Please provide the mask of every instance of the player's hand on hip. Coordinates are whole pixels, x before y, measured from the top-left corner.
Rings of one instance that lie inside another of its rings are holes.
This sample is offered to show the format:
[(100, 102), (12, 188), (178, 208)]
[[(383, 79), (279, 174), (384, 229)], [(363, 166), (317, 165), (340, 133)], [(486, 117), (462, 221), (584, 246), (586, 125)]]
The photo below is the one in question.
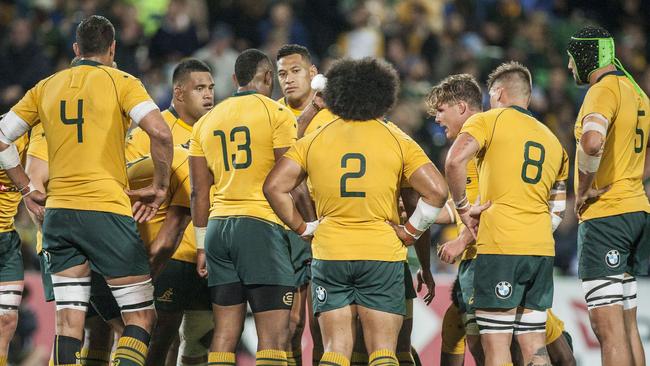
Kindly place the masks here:
[(423, 284), (426, 288), (427, 292), (423, 298), (426, 305), (429, 305), (435, 297), (435, 282), (432, 274), (429, 269), (424, 270), (419, 268), (416, 275), (417, 283), (417, 291), (418, 293), (422, 290)]
[(410, 246), (414, 244), (416, 242), (417, 238), (416, 238), (411, 235), (405, 230), (404, 225), (399, 225), (395, 224), (392, 222), (387, 220), (386, 223), (392, 227), (398, 237), (402, 242), (404, 246)]
[(491, 205), (491, 201), (488, 201), (482, 205), (477, 203), (469, 206), (463, 210), (458, 210), (458, 213), (464, 225), (468, 228), (474, 239), (477, 238), (479, 222), (480, 222), (480, 217), (483, 211), (487, 210)]
[(197, 259), (196, 268), (198, 275), (202, 278), (207, 278), (208, 274), (206, 263), (206, 259), (205, 250), (201, 249), (197, 249)]
[(581, 214), (587, 209), (589, 205), (594, 203), (599, 197), (611, 189), (611, 185), (598, 189), (591, 188), (582, 196), (576, 196), (574, 207), (574, 211), (578, 219), (580, 219)]
[(135, 201), (132, 208), (134, 220), (139, 223), (145, 222), (153, 218), (161, 204), (167, 199), (167, 190), (165, 189), (155, 188), (153, 185), (135, 190), (126, 190), (127, 195), (130, 197), (132, 202)]
[(46, 195), (38, 190), (33, 190), (23, 198), (25, 205), (29, 211), (33, 213), (37, 220), (42, 224), (44, 216), (45, 208)]

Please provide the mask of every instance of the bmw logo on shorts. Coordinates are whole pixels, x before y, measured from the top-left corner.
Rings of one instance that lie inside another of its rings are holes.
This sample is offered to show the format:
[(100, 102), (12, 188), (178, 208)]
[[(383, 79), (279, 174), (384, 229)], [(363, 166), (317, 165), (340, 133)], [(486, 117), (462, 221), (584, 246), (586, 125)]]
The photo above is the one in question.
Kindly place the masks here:
[(495, 293), (498, 298), (502, 299), (506, 299), (510, 297), (512, 293), (512, 286), (509, 282), (505, 281), (501, 281), (496, 285), (495, 289)]
[(318, 301), (322, 303), (326, 302), (327, 298), (327, 292), (322, 286), (318, 286), (317, 288), (316, 286), (316, 293)]
[(618, 267), (620, 263), (620, 255), (618, 251), (619, 250), (611, 250), (607, 252), (605, 259), (607, 265), (612, 268)]

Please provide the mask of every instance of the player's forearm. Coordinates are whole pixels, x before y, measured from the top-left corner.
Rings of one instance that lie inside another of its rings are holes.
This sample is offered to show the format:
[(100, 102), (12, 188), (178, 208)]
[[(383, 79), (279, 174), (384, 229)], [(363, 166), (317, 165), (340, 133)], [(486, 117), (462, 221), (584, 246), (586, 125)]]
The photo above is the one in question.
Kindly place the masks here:
[(206, 227), (208, 219), (210, 206), (210, 201), (209, 186), (204, 186), (197, 184), (192, 184), (191, 201), (191, 214), (192, 222), (195, 227)]
[(320, 111), (310, 103), (303, 111), (299, 117), (298, 115), (297, 122), (297, 134), (298, 138), (302, 138), (307, 128), (312, 120), (316, 115)]
[(151, 136), (151, 155), (154, 166), (154, 171), (153, 184), (156, 189), (167, 189), (169, 185), (171, 168), (171, 164), (173, 159), (173, 146), (171, 133), (162, 133), (155, 136)]
[(28, 186), (30, 185), (30, 179), (21, 165), (19, 165), (13, 168), (5, 170), (7, 175), (20, 192), (24, 194), (24, 193), (29, 192)]
[(457, 204), (466, 199), (465, 185), (467, 177), (467, 168), (466, 168), (468, 160), (454, 158), (452, 157), (448, 157), (445, 165), (446, 177), (448, 185), (453, 201)]
[(422, 270), (430, 270), (431, 266), (430, 262), (431, 254), (431, 236), (430, 229), (425, 231), (415, 243), (414, 245), (416, 253), (420, 266)]
[(296, 207), (303, 218), (308, 221), (313, 221), (317, 219), (316, 215), (306, 182), (306, 179), (297, 187), (291, 192), (291, 196), (295, 202)]
[(292, 230), (297, 232), (301, 226), (306, 222), (298, 210), (290, 193), (277, 190), (273, 188), (265, 188), (264, 193), (270, 205), (276, 214), (280, 219), (283, 222)]
[(160, 230), (150, 248), (151, 255), (156, 258), (157, 261), (164, 262), (170, 258), (178, 247), (185, 231), (191, 219), (190, 211), (187, 207), (171, 206), (167, 214)]
[(578, 184), (577, 193), (578, 197), (585, 197), (592, 186), (595, 178), (595, 173), (588, 173), (579, 171), (578, 178)]

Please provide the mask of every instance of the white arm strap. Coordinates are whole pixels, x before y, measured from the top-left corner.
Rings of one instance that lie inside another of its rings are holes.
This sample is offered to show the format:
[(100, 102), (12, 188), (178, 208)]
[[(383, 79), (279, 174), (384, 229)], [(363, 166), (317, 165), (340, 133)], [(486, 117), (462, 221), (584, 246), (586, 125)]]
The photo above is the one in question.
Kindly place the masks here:
[(196, 246), (198, 250), (199, 249), (205, 250), (205, 239), (207, 228), (208, 227), (198, 227), (194, 226)]
[(6, 144), (11, 144), (27, 132), (30, 128), (28, 124), (13, 111), (8, 111), (0, 120), (0, 141)]
[(0, 169), (5, 170), (11, 169), (16, 167), (16, 166), (20, 165), (20, 158), (15, 144), (11, 143), (4, 151), (0, 151)]
[(435, 221), (442, 208), (443, 207), (436, 207), (432, 206), (425, 202), (420, 198), (414, 211), (408, 221), (415, 229), (422, 232), (427, 230)]
[[(582, 129), (583, 134), (589, 131), (594, 131), (598, 132), (604, 136), (605, 138), (607, 134), (607, 129), (610, 122), (602, 115), (598, 113), (591, 113), (583, 118), (584, 123)], [(587, 121), (587, 119), (593, 119), (601, 120), (602, 124), (592, 121)]]
[(146, 101), (140, 103), (134, 107), (130, 110), (129, 115), (135, 124), (139, 124), (142, 119), (150, 112), (154, 110), (159, 110), (158, 106), (152, 101)]

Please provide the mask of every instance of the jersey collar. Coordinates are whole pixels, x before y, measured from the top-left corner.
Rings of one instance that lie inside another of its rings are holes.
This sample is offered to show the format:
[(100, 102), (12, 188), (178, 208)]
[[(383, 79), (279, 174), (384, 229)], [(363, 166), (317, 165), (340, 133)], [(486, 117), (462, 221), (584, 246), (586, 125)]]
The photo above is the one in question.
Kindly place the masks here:
[(254, 90), (245, 90), (247, 91), (235, 92), (233, 95), (234, 97), (248, 95), (255, 94), (258, 92)]
[(99, 62), (91, 60), (85, 59), (80, 59), (76, 61), (71, 65), (72, 67), (84, 65), (93, 66), (102, 66), (103, 64)]
[(518, 111), (518, 112), (526, 114), (530, 116), (533, 116), (532, 112), (524, 108), (517, 106), (514, 105), (509, 107), (512, 108)]
[(612, 71), (605, 73), (602, 75), (597, 79), (597, 82), (601, 81), (604, 77), (611, 75), (621, 76), (625, 76), (625, 74), (624, 72), (619, 70), (614, 70), (616, 71)]
[(183, 128), (189, 131), (192, 131), (192, 126), (189, 125), (183, 121), (180, 117), (180, 116), (173, 106), (171, 106), (167, 109), (175, 118), (177, 123)]

